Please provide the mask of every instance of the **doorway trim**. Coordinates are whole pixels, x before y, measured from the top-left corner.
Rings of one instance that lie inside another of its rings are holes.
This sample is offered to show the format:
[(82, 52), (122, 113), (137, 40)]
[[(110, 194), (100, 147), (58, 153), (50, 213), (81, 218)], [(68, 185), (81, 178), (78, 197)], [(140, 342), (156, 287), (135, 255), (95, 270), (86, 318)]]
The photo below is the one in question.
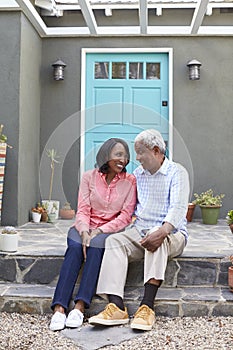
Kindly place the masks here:
[(81, 110), (80, 117), (81, 115), (80, 136), (80, 178), (84, 172), (85, 166), (84, 162), (85, 158), (85, 115), (86, 93), (86, 55), (89, 53), (152, 53), (168, 53), (168, 89), (169, 97), (168, 101), (169, 111), (169, 128), (168, 132), (169, 136), (169, 159), (172, 159), (173, 151), (173, 88), (173, 48), (83, 48), (81, 51)]

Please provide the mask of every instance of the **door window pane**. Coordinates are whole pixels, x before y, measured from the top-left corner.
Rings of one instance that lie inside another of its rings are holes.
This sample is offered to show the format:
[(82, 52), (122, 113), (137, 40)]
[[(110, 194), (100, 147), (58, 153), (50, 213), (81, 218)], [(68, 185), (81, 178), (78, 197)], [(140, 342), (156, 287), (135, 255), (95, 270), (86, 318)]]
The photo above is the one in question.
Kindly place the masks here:
[(124, 62), (113, 62), (112, 65), (112, 79), (126, 79), (126, 63)]
[(109, 77), (109, 63), (107, 62), (95, 62), (95, 79), (108, 79)]
[(146, 63), (146, 79), (160, 79), (160, 63)]
[(143, 63), (137, 62), (130, 62), (129, 65), (129, 79), (142, 79), (143, 77)]

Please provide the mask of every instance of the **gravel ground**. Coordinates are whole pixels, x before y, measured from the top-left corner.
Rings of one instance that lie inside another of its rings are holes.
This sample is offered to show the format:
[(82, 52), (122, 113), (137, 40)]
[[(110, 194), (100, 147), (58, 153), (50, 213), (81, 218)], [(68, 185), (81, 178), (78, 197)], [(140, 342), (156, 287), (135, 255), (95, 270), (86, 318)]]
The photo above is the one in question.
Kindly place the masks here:
[[(233, 317), (190, 318), (171, 318), (157, 317), (155, 326), (151, 332), (139, 333), (138, 337), (118, 345), (113, 346), (103, 347), (102, 350), (121, 350), (125, 349), (150, 350), (169, 350), (173, 349), (192, 350), (228, 350), (233, 349)], [(48, 326), (51, 315), (35, 315), (10, 313), (0, 313), (0, 350), (76, 350), (81, 349), (70, 340), (61, 336), (59, 332), (53, 332), (49, 331)]]

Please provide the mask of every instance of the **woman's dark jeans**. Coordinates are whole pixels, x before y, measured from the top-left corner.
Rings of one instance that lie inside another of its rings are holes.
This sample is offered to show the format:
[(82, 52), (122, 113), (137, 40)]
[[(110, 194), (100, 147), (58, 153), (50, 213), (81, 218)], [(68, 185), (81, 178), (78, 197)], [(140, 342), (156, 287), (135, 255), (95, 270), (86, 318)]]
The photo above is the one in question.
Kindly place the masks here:
[[(52, 303), (51, 308), (54, 309), (55, 305), (61, 305), (66, 311), (69, 305), (80, 270), (84, 261), (82, 242), (80, 235), (74, 227), (71, 227), (68, 233), (67, 242), (68, 247), (66, 251), (59, 278)], [(91, 241), (90, 245), (87, 249), (87, 256), (86, 261), (84, 264), (78, 292), (73, 301), (83, 300), (87, 309), (90, 305), (92, 298), (95, 293), (102, 259), (104, 252), (105, 240), (109, 234), (103, 234), (105, 233), (96, 235)]]

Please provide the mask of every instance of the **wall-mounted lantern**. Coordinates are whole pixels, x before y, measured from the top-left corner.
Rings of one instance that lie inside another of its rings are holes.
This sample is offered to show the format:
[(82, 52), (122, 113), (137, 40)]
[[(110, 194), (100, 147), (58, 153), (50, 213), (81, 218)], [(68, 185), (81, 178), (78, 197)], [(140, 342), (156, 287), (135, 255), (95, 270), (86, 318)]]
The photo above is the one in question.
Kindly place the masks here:
[(202, 64), (198, 60), (194, 59), (190, 61), (187, 64), (187, 65), (189, 69), (189, 80), (199, 80), (200, 78), (200, 67)]
[(53, 68), (53, 74), (54, 80), (58, 81), (60, 80), (64, 80), (64, 69), (66, 66), (66, 65), (63, 61), (59, 59), (60, 60), (58, 60), (52, 64)]

